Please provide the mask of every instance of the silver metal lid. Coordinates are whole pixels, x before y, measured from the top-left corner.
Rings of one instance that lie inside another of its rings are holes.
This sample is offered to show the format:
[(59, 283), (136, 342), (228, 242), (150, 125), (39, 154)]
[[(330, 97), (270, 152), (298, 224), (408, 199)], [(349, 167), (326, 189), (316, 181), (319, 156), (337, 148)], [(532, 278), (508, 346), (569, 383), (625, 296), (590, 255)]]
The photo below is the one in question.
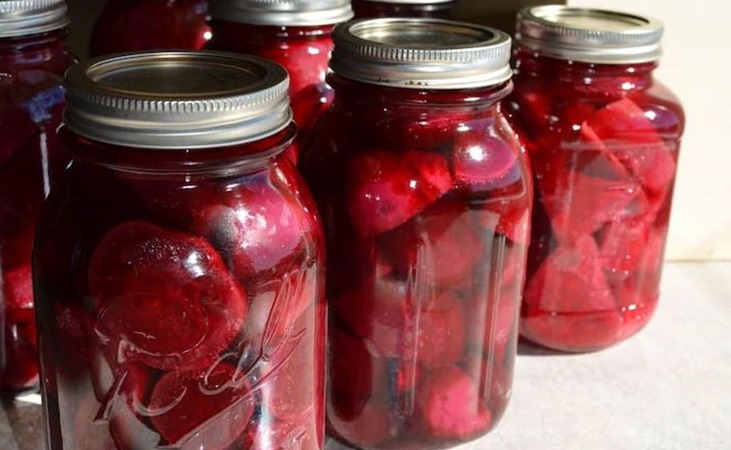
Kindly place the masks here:
[(43, 33), (67, 27), (69, 23), (68, 9), (65, 0), (2, 0), (0, 4), (0, 38), (24, 36)]
[(385, 18), (383, 19), (359, 20), (337, 26), (334, 31), (335, 47), (330, 65), (334, 72), (344, 77), (371, 84), (418, 89), (456, 89), (492, 86), (508, 80), (512, 74), (509, 66), (510, 50), (510, 36), (498, 30), (473, 24), (434, 19)]
[(361, 1), (382, 3), (393, 4), (410, 4), (414, 5), (427, 4), (432, 4), (453, 2), (456, 0), (359, 0)]
[(285, 128), (291, 120), (292, 115), (287, 94), (289, 80), (286, 71), (275, 63), (258, 57), (219, 52), (194, 52), (173, 51), (165, 52), (132, 53), (96, 58), (73, 66), (66, 72), (67, 108), (64, 114), (64, 122), (71, 130), (90, 139), (123, 146), (168, 149), (190, 149), (228, 146), (256, 140), (269, 136)]
[(228, 21), (256, 25), (293, 26), (310, 26), (331, 25), (347, 21), (353, 17), (353, 13), (350, 0), (213, 0), (210, 6), (210, 13), (213, 18)]
[(522, 47), (539, 52), (547, 56), (587, 63), (619, 64), (637, 63), (657, 60), (661, 54), (662, 23), (654, 18), (621, 12), (595, 9), (569, 7), (562, 5), (548, 5), (525, 8), (518, 13), (516, 32), (516, 42)]

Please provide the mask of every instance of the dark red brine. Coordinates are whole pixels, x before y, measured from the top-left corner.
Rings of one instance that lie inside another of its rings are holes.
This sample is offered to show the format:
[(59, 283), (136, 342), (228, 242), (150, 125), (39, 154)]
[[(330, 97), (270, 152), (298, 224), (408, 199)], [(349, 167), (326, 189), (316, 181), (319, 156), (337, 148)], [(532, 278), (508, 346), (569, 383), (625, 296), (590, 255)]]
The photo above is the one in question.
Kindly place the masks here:
[(296, 164), (298, 149), (305, 142), (317, 120), (333, 100), (333, 90), (325, 81), (333, 45), (332, 32), (334, 26), (351, 18), (352, 12), (349, 0), (277, 0), (266, 2), (258, 0), (213, 0), (211, 8), (214, 37), (208, 48), (255, 55), (275, 61), (286, 68), (290, 77), (290, 97), (295, 121), (298, 127), (298, 145), (291, 150), (288, 156)]
[(202, 50), (211, 37), (211, 31), (207, 22), (208, 16), (208, 0), (109, 0), (96, 21), (91, 35), (89, 52), (92, 56), (123, 52), (171, 49), (179, 49)]
[(38, 380), (35, 319), (34, 315), (31, 261), (34, 233), (42, 204), (52, 184), (69, 161), (58, 145), (56, 130), (60, 123), (64, 99), (62, 83), (65, 70), (75, 61), (63, 44), (68, 19), (65, 1), (53, 1), (13, 1), (0, 3), (0, 116), (0, 232), (0, 392), (20, 391), (35, 386)]
[[(378, 19), (354, 22), (336, 27), (331, 80), (336, 92), (335, 102), (319, 123), (310, 145), (303, 152), (300, 166), (313, 191), (325, 223), (328, 248), (329, 355), (328, 426), (333, 437), (359, 449), (427, 449), (448, 447), (486, 434), (502, 417), (510, 394), (516, 345), (518, 309), (526, 255), (532, 190), (523, 149), (499, 109), (499, 101), (510, 92), (509, 37), (497, 30), (453, 22), (409, 19)], [(446, 33), (451, 37), (451, 46), (440, 46)]]
[(323, 238), (315, 204), (302, 180), (283, 154), (294, 140), (285, 69), (260, 58), (211, 53), (170, 52), (137, 54), (92, 60), (73, 67), (67, 74), (68, 104), (60, 137), (74, 159), (49, 197), (38, 231), (35, 269), (44, 381), (43, 391), (50, 450), (130, 450), (170, 448), (202, 450), (296, 448), (304, 450), (322, 450), (324, 440), (324, 383), (325, 331)]
[(530, 341), (554, 349), (571, 352), (593, 351), (611, 346), (637, 333), (650, 319), (656, 307), (680, 141), (684, 125), (684, 113), (676, 97), (652, 76), (657, 64), (662, 27), (656, 20), (627, 14), (554, 6), (529, 8), (520, 13), (515, 58), (515, 90), (506, 103), (507, 110), (525, 137), (534, 173), (535, 199), (527, 278), (521, 317), (521, 334)]
[(352, 0), (352, 6), (356, 18), (404, 17), (423, 18), (440, 18), (445, 19), (449, 18), (451, 12), (456, 2), (453, 0)]

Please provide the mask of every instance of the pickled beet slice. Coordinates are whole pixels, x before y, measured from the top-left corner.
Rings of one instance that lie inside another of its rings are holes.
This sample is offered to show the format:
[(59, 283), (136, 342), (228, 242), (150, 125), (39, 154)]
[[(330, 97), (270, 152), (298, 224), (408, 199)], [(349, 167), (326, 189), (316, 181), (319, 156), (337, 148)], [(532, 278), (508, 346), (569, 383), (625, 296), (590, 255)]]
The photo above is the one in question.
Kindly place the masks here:
[(521, 325), (521, 333), (530, 340), (533, 335), (540, 337), (537, 341), (552, 348), (570, 351), (589, 351), (615, 343), (623, 321), (602, 267), (599, 252), (592, 238), (587, 236), (579, 239), (571, 246), (564, 245), (557, 247), (528, 280), (524, 294), (524, 308)]
[[(354, 443), (359, 446), (368, 446), (375, 445), (388, 439), (391, 437), (390, 409), (386, 401), (378, 399), (373, 399), (368, 401), (359, 413), (352, 417), (344, 417), (330, 410), (327, 416), (329, 424), (335, 433), (335, 435), (340, 437), (349, 443)], [(333, 403), (337, 402), (339, 395), (332, 399)]]
[(273, 186), (266, 183), (252, 183), (241, 189), (242, 197), (236, 199), (236, 204), (226, 205), (217, 205), (204, 209), (197, 220), (203, 233), (221, 253), (227, 263), (239, 280), (245, 280), (260, 272), (272, 269), (297, 252), (309, 230), (307, 219), (296, 206), (295, 198), (289, 198)]
[(400, 274), (415, 277), (426, 283), (433, 282), (435, 286), (449, 287), (456, 282), (471, 278), (473, 269), (482, 254), (483, 248), (468, 243), (481, 242), (476, 225), (472, 218), (472, 213), (464, 204), (455, 202), (439, 202), (396, 230), (379, 236), (379, 248), (386, 262), (392, 266)]
[(605, 270), (615, 274), (620, 274), (635, 270), (645, 251), (649, 235), (649, 223), (627, 221), (611, 222), (596, 234), (600, 253), (600, 259)]
[(351, 159), (347, 168), (346, 191), (346, 203), (353, 225), (362, 235), (374, 235), (396, 228), (418, 214), (432, 204), (452, 188), (453, 181), (445, 158), (438, 154), (418, 151), (406, 151), (402, 153), (380, 150), (374, 150), (356, 156)]
[(37, 126), (30, 119), (29, 115), (25, 112), (13, 105), (10, 101), (0, 94), (0, 131), (3, 137), (0, 141), (0, 165), (11, 158), (38, 130)]
[(426, 425), (434, 435), (449, 438), (464, 439), (489, 430), (492, 420), (490, 412), (481, 401), (476, 382), (464, 371), (456, 367), (444, 367), (434, 372), (424, 383), (419, 390), (418, 400)]
[(548, 164), (537, 163), (535, 167), (543, 205), (550, 219), (553, 230), (560, 242), (570, 242), (581, 236), (595, 232), (607, 222), (623, 216), (625, 209), (641, 192), (641, 187), (630, 176), (615, 156), (599, 143), (594, 142), (591, 147), (580, 151), (562, 151)]
[(526, 304), (531, 308), (539, 309), (547, 313), (576, 313), (600, 311), (610, 311), (616, 309), (616, 305), (602, 268), (597, 247), (593, 239), (589, 236), (585, 236), (576, 240), (573, 246), (566, 245), (557, 247), (542, 264), (527, 283), (524, 295)]
[(2, 286), (2, 297), (5, 303), (4, 307), (7, 309), (29, 309), (33, 308), (33, 298), (32, 271), (30, 265), (25, 265), (0, 274), (3, 275)]
[(634, 102), (628, 98), (611, 103), (600, 109), (589, 119), (583, 125), (589, 134), (593, 134), (611, 148), (616, 148), (615, 154), (631, 173), (638, 177), (643, 186), (650, 190), (654, 194), (663, 196), (669, 189), (674, 177), (676, 165), (670, 150), (665, 144), (648, 117), (647, 113)]
[(91, 259), (89, 271), (89, 288), (98, 314), (99, 328), (110, 336), (118, 336), (128, 343), (128, 351), (137, 359), (153, 367), (167, 370), (206, 366), (236, 336), (246, 316), (247, 308), (246, 295), (229, 275), (221, 258), (205, 239), (181, 233), (164, 230), (148, 223), (132, 221), (123, 223), (110, 230), (98, 245)]
[(329, 375), (330, 389), (338, 395), (345, 395), (363, 399), (363, 405), (369, 395), (376, 395), (383, 392), (386, 372), (384, 360), (373, 355), (368, 349), (365, 342), (360, 338), (355, 337), (333, 328), (329, 339), (330, 351), (333, 356), (329, 362)]
[(249, 384), (245, 376), (229, 363), (219, 362), (202, 376), (196, 376), (192, 373), (170, 372), (163, 376), (154, 387), (150, 400), (149, 408), (152, 412), (150, 420), (165, 442), (179, 445), (181, 449), (190, 450), (201, 448), (223, 450), (233, 443), (247, 427), (255, 407)]
[(461, 303), (455, 297), (443, 297), (443, 301), (436, 305), (415, 311), (413, 316), (409, 317), (402, 331), (395, 356), (403, 358), (408, 361), (418, 361), (426, 368), (434, 368), (453, 364), (460, 360), (464, 351), (466, 338), (465, 325), (465, 313)]
[(517, 162), (517, 154), (505, 141), (496, 138), (474, 133), (462, 133), (456, 140), (453, 151), (452, 163), (455, 179), (468, 185), (485, 185), (504, 177)]

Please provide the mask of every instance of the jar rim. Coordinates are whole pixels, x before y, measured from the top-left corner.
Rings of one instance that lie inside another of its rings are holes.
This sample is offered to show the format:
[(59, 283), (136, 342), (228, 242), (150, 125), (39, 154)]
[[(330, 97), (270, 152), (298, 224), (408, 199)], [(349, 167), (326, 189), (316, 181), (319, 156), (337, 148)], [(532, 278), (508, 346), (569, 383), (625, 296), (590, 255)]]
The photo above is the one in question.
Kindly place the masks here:
[(332, 25), (344, 22), (352, 18), (353, 14), (350, 0), (213, 0), (210, 5), (209, 11), (213, 19), (256, 25), (291, 26), (311, 26)]
[(580, 62), (610, 64), (624, 64), (656, 61), (661, 55), (661, 41), (664, 29), (662, 22), (652, 17), (611, 10), (553, 5), (545, 5), (523, 8), (517, 15), (515, 42), (521, 47), (535, 51), (547, 56)]
[(7, 38), (20, 37), (44, 33), (68, 27), (70, 23), (68, 8), (65, 0), (7, 0), (0, 2), (0, 38)]
[(512, 72), (509, 65), (511, 39), (507, 34), (496, 29), (474, 24), (436, 19), (380, 18), (357, 20), (336, 26), (333, 32), (334, 48), (330, 66), (334, 72), (348, 78), (367, 83), (411, 89), (461, 89), (497, 85), (511, 78)]
[(291, 122), (292, 114), (287, 93), (289, 80), (285, 69), (273, 62), (258, 57), (222, 52), (169, 51), (159, 52), (129, 53), (98, 57), (72, 66), (66, 73), (67, 107), (64, 113), (64, 122), (72, 130), (90, 139), (111, 144), (152, 149), (203, 149), (228, 146), (254, 141), (274, 134), (283, 129)]

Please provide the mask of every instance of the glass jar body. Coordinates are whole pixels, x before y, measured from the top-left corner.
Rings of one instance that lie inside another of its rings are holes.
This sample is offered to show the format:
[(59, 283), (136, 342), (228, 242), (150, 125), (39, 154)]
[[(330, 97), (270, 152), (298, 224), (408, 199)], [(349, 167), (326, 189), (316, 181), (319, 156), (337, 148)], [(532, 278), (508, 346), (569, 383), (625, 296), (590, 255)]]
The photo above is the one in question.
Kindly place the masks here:
[[(290, 99), (295, 121), (298, 127), (298, 143), (303, 144), (317, 120), (332, 101), (334, 96), (333, 89), (326, 83), (326, 76), (333, 47), (332, 34), (333, 25), (299, 27), (267, 26), (242, 24), (219, 20), (215, 20), (211, 23), (215, 36), (208, 48), (215, 50), (222, 50), (255, 55), (272, 60), (286, 68), (290, 77)], [(296, 164), (298, 147), (294, 147), (288, 156)]]
[(89, 54), (95, 56), (121, 52), (173, 49), (201, 50), (210, 38), (210, 28), (207, 23), (208, 0), (110, 0), (96, 22), (91, 36)]
[(670, 91), (651, 77), (656, 64), (612, 65), (585, 64), (544, 57), (521, 49), (516, 55), (516, 89), (506, 103), (507, 111), (525, 137), (535, 177), (535, 197), (531, 245), (521, 319), (521, 334), (531, 341), (561, 351), (578, 352), (602, 349), (632, 336), (648, 322), (656, 306), (679, 147), (684, 124), (684, 114), (678, 101)]
[(355, 18), (359, 19), (364, 18), (395, 17), (434, 18), (448, 19), (455, 3), (455, 1), (413, 4), (415, 3), (394, 3), (386, 1), (380, 2), (376, 1), (358, 0), (353, 0), (352, 5), (355, 14)]
[[(62, 137), (75, 159), (50, 197), (39, 227), (34, 263), (37, 293), (47, 428), (51, 450), (155, 448), (166, 445), (184, 449), (286, 448), (290, 444), (306, 450), (322, 450), (324, 429), (324, 344), (325, 334), (323, 238), (313, 201), (293, 167), (280, 155), (254, 163), (237, 157), (245, 153), (266, 151), (291, 141), (292, 127), (274, 137), (230, 149), (183, 152), (138, 151), (91, 142), (63, 128)], [(191, 165), (191, 158), (213, 158)]]
[(301, 167), (324, 217), (328, 247), (329, 356), (328, 425), (333, 436), (361, 449), (440, 448), (472, 439), (489, 431), (500, 418), (508, 401), (516, 346), (518, 308), (523, 277), (532, 189), (523, 150), (495, 103), (509, 91), (509, 83), (494, 89), (440, 92), (370, 86), (335, 76), (330, 79), (338, 96), (323, 117), (301, 157)]
[(3, 69), (0, 75), (0, 208), (0, 335), (0, 391), (16, 391), (31, 387), (38, 382), (38, 373), (31, 270), (32, 243), (40, 210), (51, 184), (69, 161), (57, 143), (56, 130), (60, 123), (64, 100), (62, 82), (65, 71), (75, 60), (63, 45), (64, 31), (41, 35), (11, 39), (0, 39), (0, 65)]

